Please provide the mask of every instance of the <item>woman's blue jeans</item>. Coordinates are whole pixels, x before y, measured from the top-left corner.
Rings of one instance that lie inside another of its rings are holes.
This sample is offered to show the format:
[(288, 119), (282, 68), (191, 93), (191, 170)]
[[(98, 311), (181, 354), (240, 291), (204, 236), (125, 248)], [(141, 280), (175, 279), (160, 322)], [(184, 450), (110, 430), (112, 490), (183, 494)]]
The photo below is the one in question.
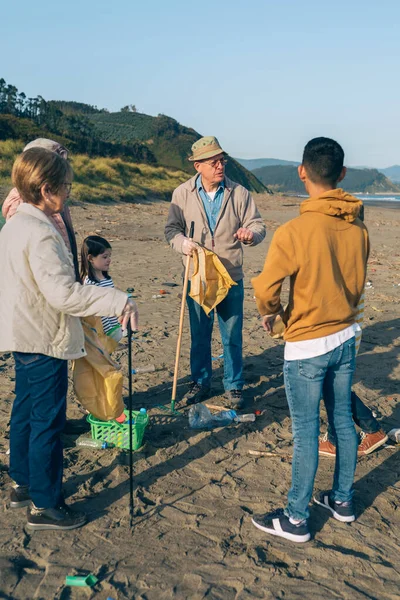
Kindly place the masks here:
[(190, 360), (192, 381), (206, 387), (210, 386), (212, 370), (211, 344), (215, 310), (217, 313), (224, 353), (224, 375), (223, 382), (225, 390), (241, 390), (244, 384), (243, 375), (242, 340), (244, 291), (243, 280), (239, 280), (236, 286), (232, 286), (224, 300), (217, 305), (216, 309), (211, 311), (208, 317), (202, 307), (188, 295), (187, 302), (189, 313), (191, 336), (191, 345)]
[(351, 391), (352, 379), (355, 367), (355, 339), (353, 338), (326, 354), (305, 360), (285, 361), (284, 370), (285, 388), (291, 416), (294, 440), (294, 447), (292, 467), (292, 484), (288, 496), (288, 503), (285, 511), (287, 515), (296, 519), (306, 519), (309, 515), (308, 505), (312, 494), (315, 476), (318, 465), (318, 442), (320, 418), (319, 409), (321, 398), (324, 397), (329, 422), (333, 424), (337, 439), (337, 450), (332, 495), (332, 499), (343, 502), (351, 501), (353, 493), (352, 489), (357, 459), (358, 441), (352, 417), (351, 402)]
[(37, 508), (56, 508), (62, 500), (63, 452), (60, 436), (65, 424), (66, 416), (66, 399), (68, 383), (68, 365), (66, 361), (39, 354), (15, 352), (16, 394), (12, 409), (10, 427), (10, 476), (18, 485), (29, 486), (30, 497)]

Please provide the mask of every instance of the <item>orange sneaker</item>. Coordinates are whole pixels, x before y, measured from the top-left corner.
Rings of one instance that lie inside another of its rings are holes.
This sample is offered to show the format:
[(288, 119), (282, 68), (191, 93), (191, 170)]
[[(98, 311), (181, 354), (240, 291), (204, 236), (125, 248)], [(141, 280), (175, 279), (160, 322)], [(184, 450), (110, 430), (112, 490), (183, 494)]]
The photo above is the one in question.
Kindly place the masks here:
[(367, 455), (371, 453), (379, 447), (383, 445), (388, 439), (388, 437), (382, 429), (374, 433), (367, 433), (362, 430), (360, 435), (361, 439), (360, 443), (358, 447), (358, 456), (362, 456)]
[(320, 456), (324, 456), (334, 458), (336, 458), (336, 447), (329, 441), (327, 432), (323, 437), (319, 439), (319, 449), (318, 451)]

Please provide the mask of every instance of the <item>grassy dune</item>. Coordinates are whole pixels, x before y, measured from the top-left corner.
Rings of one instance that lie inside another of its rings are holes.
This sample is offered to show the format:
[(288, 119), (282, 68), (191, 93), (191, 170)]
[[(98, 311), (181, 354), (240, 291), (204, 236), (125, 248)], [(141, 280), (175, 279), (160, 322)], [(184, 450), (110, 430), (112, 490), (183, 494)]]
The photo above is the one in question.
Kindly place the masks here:
[[(189, 178), (188, 173), (170, 168), (133, 163), (121, 158), (92, 158), (82, 154), (71, 155), (71, 163), (75, 173), (71, 197), (82, 202), (128, 201), (148, 197), (169, 198), (174, 188)], [(11, 172), (14, 159), (25, 145), (23, 141), (8, 140), (0, 142), (0, 183), (1, 189), (7, 191), (11, 186)], [(3, 191), (0, 201), (3, 201), (4, 191)]]

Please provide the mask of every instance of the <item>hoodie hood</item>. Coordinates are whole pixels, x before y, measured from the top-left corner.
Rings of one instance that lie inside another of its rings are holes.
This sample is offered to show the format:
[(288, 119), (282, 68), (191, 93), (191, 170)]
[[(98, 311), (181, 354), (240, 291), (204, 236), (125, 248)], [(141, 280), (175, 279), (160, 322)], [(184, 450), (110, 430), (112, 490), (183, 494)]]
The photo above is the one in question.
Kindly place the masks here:
[(308, 199), (301, 203), (300, 208), (300, 214), (303, 214), (307, 212), (317, 212), (331, 216), (338, 217), (345, 220), (345, 221), (352, 222), (357, 218), (363, 205), (362, 201), (341, 189), (340, 187), (326, 192), (320, 196)]

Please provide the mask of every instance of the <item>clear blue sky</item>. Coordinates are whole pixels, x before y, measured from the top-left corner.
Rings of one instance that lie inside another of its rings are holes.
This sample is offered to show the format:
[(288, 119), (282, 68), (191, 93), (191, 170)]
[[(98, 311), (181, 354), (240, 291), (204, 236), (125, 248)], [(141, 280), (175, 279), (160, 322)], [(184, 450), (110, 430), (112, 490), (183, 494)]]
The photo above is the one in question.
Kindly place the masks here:
[(312, 137), (323, 135), (336, 138), (345, 148), (347, 164), (383, 167), (400, 163), (400, 0), (246, 0), (147, 0), (81, 1), (20, 0), (4, 3), (1, 9), (0, 75), (30, 96), (86, 102), (115, 111), (127, 104), (135, 104), (140, 112), (154, 115), (165, 113), (205, 135), (217, 135), (222, 145), (231, 155), (244, 158), (270, 157), (299, 160), (304, 144)]

